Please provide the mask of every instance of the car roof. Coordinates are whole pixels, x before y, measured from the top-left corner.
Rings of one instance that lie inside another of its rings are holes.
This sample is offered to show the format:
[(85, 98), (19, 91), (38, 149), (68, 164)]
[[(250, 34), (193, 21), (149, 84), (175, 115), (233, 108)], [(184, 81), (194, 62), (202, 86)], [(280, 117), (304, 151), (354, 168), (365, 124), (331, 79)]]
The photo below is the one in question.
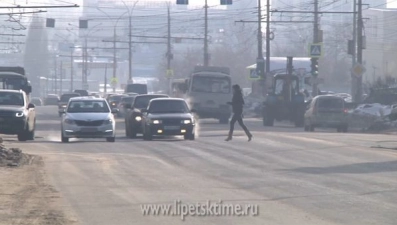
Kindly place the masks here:
[(175, 98), (167, 97), (165, 98), (157, 98), (150, 100), (153, 101), (184, 101), (185, 103), (185, 100), (181, 98)]
[(91, 100), (100, 101), (105, 101), (105, 99), (104, 98), (100, 98), (93, 96), (81, 96), (77, 97), (74, 97), (69, 100), (74, 101), (76, 100), (81, 101), (93, 101)]
[(137, 97), (152, 96), (159, 96), (160, 97), (169, 98), (169, 96), (165, 94), (141, 94), (136, 96)]
[(16, 93), (23, 93), (23, 91), (21, 90), (13, 90), (5, 89), (1, 89), (0, 92)]
[(344, 100), (342, 97), (333, 95), (318, 95), (320, 96), (316, 96), (314, 99), (318, 100), (325, 99), (337, 99)]

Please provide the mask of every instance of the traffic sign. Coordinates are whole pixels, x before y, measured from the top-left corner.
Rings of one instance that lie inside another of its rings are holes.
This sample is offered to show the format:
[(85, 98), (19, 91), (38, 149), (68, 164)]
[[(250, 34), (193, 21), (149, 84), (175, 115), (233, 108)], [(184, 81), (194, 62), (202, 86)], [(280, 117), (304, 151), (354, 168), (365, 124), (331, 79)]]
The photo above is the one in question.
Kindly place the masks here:
[(119, 80), (115, 77), (114, 76), (111, 80), (111, 84), (113, 85), (117, 85), (118, 81)]
[(172, 69), (168, 69), (166, 72), (166, 76), (169, 78), (174, 76), (174, 73)]
[(352, 69), (353, 76), (354, 75), (360, 77), (366, 72), (366, 69), (362, 64), (358, 63), (354, 65)]
[(322, 44), (311, 44), (310, 47), (309, 52), (309, 56), (313, 58), (320, 58), (322, 55)]
[(256, 69), (250, 69), (250, 74), (249, 79), (252, 80), (257, 80), (261, 79), (261, 78), (258, 73)]

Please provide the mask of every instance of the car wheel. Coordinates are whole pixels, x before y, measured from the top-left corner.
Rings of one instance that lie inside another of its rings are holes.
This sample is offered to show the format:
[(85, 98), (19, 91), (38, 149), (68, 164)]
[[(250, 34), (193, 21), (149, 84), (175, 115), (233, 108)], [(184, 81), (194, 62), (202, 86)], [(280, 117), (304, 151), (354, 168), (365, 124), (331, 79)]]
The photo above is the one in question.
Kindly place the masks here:
[(309, 131), (310, 130), (309, 126), (305, 125), (304, 127), (304, 131)]
[(313, 132), (315, 131), (315, 127), (312, 125), (310, 125), (309, 129), (312, 133)]
[(110, 137), (106, 138), (106, 141), (109, 142), (115, 142), (115, 137)]
[(130, 132), (129, 135), (130, 133), (129, 137), (132, 138), (136, 138), (137, 134), (134, 130), (130, 128)]
[(26, 127), (26, 128), (17, 135), (18, 139), (18, 141), (26, 141), (28, 140), (28, 136), (29, 128), (27, 124)]
[(184, 135), (184, 139), (187, 140), (195, 140), (195, 134), (193, 133), (189, 134)]
[(152, 140), (152, 134), (150, 132), (150, 130), (149, 132), (146, 128), (143, 135), (144, 140), (146, 140), (148, 141)]
[(342, 132), (347, 133), (348, 131), (348, 126), (346, 125), (342, 128)]
[(126, 122), (125, 127), (125, 133), (126, 137), (130, 137), (130, 130), (128, 125)]
[(65, 137), (64, 136), (62, 132), (61, 133), (61, 142), (64, 143), (68, 143), (69, 142), (69, 138)]
[(34, 127), (32, 131), (28, 131), (27, 140), (34, 140), (35, 136), (35, 129)]

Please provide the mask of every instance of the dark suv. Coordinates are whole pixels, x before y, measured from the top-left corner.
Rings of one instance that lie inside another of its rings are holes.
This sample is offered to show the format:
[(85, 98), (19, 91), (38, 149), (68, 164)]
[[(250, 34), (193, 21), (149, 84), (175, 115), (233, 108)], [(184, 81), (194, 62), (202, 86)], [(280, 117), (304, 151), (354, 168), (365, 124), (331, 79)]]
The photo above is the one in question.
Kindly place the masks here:
[(8, 90), (0, 90), (0, 134), (17, 135), (19, 141), (34, 140), (34, 135), (36, 122), (35, 105), (31, 103), (29, 103), (26, 95), (24, 91)]
[(137, 95), (132, 103), (133, 104), (125, 104), (125, 108), (127, 109), (125, 113), (125, 132), (127, 137), (131, 138), (135, 138), (138, 133), (142, 133), (142, 127), (141, 122), (142, 118), (142, 114), (141, 110), (147, 108), (150, 101), (151, 100), (157, 98), (167, 98), (170, 96), (166, 95), (157, 95), (145, 94), (143, 95)]
[(79, 97), (81, 95), (77, 93), (65, 93), (67, 94), (62, 94), (58, 103), (58, 113), (60, 117), (61, 117), (64, 111), (65, 110), (70, 99), (71, 98), (75, 97)]

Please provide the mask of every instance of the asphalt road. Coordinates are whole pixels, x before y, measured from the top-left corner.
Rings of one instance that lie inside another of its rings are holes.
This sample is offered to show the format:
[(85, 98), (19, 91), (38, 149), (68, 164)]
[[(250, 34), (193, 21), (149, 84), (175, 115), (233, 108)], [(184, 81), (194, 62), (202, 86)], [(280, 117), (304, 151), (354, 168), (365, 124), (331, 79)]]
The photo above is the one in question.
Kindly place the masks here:
[[(347, 133), (337, 133), (333, 130), (326, 130), (312, 133), (304, 132), (287, 124), (279, 124), (272, 128), (264, 128), (259, 120), (247, 119), (247, 126), (253, 130), (254, 139), (249, 143), (237, 124), (235, 138), (230, 142), (225, 142), (228, 125), (220, 125), (211, 120), (201, 121), (199, 135), (195, 141), (185, 141), (180, 138), (160, 139), (149, 142), (139, 139), (128, 139), (124, 137), (124, 123), (118, 122), (118, 135), (115, 143), (108, 143), (103, 140), (74, 140), (66, 144), (60, 143), (60, 120), (54, 107), (37, 107), (38, 115), (36, 138), (34, 142), (19, 143), (9, 139), (15, 146), (19, 146), (26, 152), (43, 156), (45, 160), (46, 168), (53, 184), (76, 214), (81, 224), (99, 225), (150, 224), (198, 224), (237, 224), (242, 225), (267, 224), (304, 225), (343, 224), (356, 225), (371, 224), (397, 224), (397, 151), (391, 148), (397, 147), (396, 136)], [(259, 216), (188, 216), (183, 222), (179, 216), (142, 216), (141, 204), (171, 204), (177, 199), (185, 204), (220, 200), (226, 203), (243, 205), (248, 204), (259, 205)]]

